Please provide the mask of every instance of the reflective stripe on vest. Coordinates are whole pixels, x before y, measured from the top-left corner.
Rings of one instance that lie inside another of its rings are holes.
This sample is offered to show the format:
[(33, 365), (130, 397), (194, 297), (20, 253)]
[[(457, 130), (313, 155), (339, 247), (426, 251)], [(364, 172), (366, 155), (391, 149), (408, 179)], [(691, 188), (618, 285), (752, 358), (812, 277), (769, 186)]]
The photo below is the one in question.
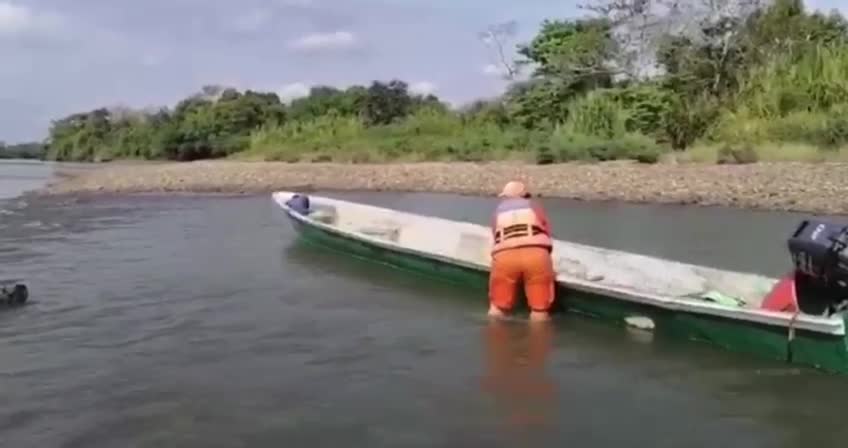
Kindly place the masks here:
[(533, 209), (530, 201), (526, 199), (509, 199), (500, 203), (497, 208), (495, 221), (493, 253), (505, 249), (530, 246), (552, 247), (552, 240), (542, 225)]

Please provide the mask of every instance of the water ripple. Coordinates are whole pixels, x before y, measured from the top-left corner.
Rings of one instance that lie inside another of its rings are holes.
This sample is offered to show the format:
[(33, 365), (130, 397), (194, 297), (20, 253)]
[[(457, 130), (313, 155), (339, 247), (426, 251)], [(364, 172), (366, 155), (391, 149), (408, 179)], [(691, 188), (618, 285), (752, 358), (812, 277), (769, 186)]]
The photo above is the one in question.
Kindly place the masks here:
[[(653, 342), (637, 343), (619, 330), (571, 319), (559, 324), (550, 338), (543, 341), (520, 325), (507, 338), (498, 340), (482, 315), (486, 296), (404, 274), (293, 244), (294, 233), (264, 197), (235, 199), (210, 198), (62, 200), (28, 199), (26, 205), (1, 216), (0, 255), (4, 277), (25, 278), (32, 292), (31, 305), (0, 313), (0, 430), (5, 446), (272, 446), (351, 445), (358, 446), (509, 445), (510, 438), (539, 446), (602, 445), (669, 446), (731, 444), (774, 447), (787, 440), (825, 447), (821, 433), (842, 440), (847, 432), (840, 416), (843, 383), (813, 375), (763, 374), (772, 364), (742, 360), (704, 349)], [(458, 213), (489, 209), (463, 202)], [(589, 219), (569, 207), (570, 223)], [(433, 209), (450, 210), (450, 202), (439, 202)], [(666, 225), (678, 228), (682, 221), (673, 216)], [(802, 422), (788, 430), (785, 421)], [(415, 207), (427, 208), (424, 198)]]

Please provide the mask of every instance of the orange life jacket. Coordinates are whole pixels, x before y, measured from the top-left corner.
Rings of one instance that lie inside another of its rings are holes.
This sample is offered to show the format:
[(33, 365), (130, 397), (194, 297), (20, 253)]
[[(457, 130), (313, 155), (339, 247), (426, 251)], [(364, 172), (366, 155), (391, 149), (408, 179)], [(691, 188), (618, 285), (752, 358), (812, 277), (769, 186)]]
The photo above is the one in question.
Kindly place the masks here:
[(527, 199), (518, 198), (504, 200), (497, 207), (493, 220), (493, 231), (494, 243), (492, 249), (492, 254), (507, 249), (532, 246), (538, 246), (552, 248), (552, 240), (544, 212)]

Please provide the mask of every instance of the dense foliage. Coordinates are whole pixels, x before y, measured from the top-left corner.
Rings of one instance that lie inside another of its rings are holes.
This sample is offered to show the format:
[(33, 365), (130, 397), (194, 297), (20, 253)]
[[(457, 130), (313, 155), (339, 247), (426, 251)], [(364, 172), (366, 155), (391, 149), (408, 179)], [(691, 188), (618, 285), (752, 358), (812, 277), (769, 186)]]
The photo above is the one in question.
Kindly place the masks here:
[(822, 155), (848, 143), (848, 24), (839, 14), (809, 14), (800, 0), (694, 0), (679, 8), (672, 0), (614, 0), (585, 5), (594, 14), (586, 18), (545, 21), (532, 41), (519, 46), (515, 67), (528, 69), (528, 78), (513, 82), (504, 96), (453, 110), (434, 96), (413, 95), (405, 82), (394, 80), (340, 90), (329, 86), (314, 87), (309, 95), (284, 105), (276, 94), (209, 86), (170, 109), (151, 111), (98, 109), (54, 121), (47, 141), (49, 158), (65, 160), (100, 160), (116, 158), (191, 160), (237, 154), (276, 160), (338, 160), (356, 162), (391, 160), (484, 160), (523, 155), (542, 163), (570, 160), (602, 160), (634, 158), (644, 162), (655, 162), (662, 153), (704, 145), (717, 146), (720, 161), (756, 160), (757, 148), (772, 145), (806, 145)]

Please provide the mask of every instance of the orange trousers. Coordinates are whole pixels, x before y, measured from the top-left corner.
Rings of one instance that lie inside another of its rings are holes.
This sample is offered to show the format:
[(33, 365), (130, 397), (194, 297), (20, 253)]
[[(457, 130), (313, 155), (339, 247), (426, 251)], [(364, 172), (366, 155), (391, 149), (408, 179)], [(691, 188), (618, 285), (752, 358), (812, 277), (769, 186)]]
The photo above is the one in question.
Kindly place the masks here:
[(509, 311), (515, 306), (517, 287), (519, 281), (523, 283), (525, 295), (531, 310), (541, 312), (549, 311), (555, 298), (555, 276), (551, 254), (549, 250), (543, 247), (534, 246), (509, 249), (498, 252), (493, 255), (489, 281), (489, 297), (490, 303), (503, 311)]

